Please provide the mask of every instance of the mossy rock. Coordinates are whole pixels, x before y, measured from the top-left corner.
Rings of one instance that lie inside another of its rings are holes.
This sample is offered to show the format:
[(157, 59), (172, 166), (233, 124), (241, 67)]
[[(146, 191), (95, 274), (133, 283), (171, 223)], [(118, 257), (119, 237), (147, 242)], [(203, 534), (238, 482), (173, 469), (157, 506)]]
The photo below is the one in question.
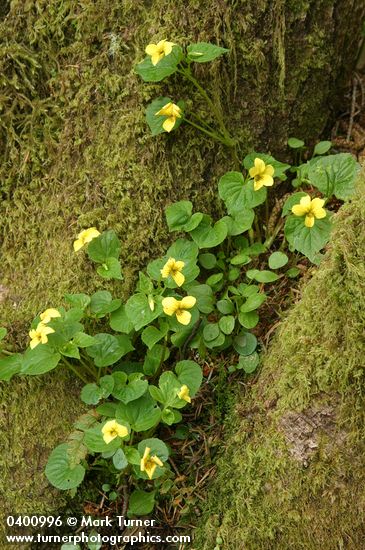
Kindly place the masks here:
[(208, 505), (194, 544), (196, 550), (213, 549), (217, 536), (223, 539), (222, 550), (299, 550), (336, 549), (357, 550), (363, 547), (365, 536), (363, 513), (365, 501), (365, 445), (364, 440), (365, 418), (364, 377), (365, 337), (365, 192), (363, 184), (356, 200), (342, 207), (338, 215), (330, 249), (324, 261), (304, 289), (301, 300), (294, 306), (280, 328), (264, 360), (258, 383), (251, 394), (241, 396), (227, 423), (227, 440), (217, 465), (217, 476), (211, 489)]

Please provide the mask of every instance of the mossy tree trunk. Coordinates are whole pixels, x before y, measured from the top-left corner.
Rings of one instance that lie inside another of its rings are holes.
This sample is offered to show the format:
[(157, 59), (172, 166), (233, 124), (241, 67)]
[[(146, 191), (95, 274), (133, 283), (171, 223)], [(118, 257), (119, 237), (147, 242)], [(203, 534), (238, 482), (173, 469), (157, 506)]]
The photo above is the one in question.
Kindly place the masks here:
[[(73, 255), (71, 244), (76, 233), (84, 227), (114, 228), (122, 238), (125, 282), (117, 291), (125, 297), (134, 282), (135, 271), (163, 247), (168, 239), (162, 211), (170, 201), (189, 198), (197, 208), (213, 212), (221, 208), (216, 198), (217, 178), (234, 165), (229, 151), (207, 141), (187, 126), (177, 133), (152, 139), (144, 121), (144, 106), (158, 94), (187, 99), (196, 109), (206, 109), (193, 89), (174, 78), (161, 85), (143, 85), (132, 68), (144, 56), (144, 45), (163, 36), (176, 42), (211, 41), (230, 48), (230, 55), (213, 65), (196, 68), (197, 74), (224, 114), (230, 131), (242, 141), (242, 152), (255, 148), (283, 155), (288, 136), (295, 135), (309, 142), (317, 138), (335, 113), (355, 59), (365, 7), (365, 1), (325, 0), (170, 1), (98, 0), (90, 3), (73, 0), (15, 0), (4, 4), (3, 14), (9, 8), (0, 26), (1, 117), (0, 122), (0, 187), (3, 199), (0, 204), (3, 284), (2, 321), (8, 326), (12, 340), (25, 345), (25, 329), (32, 317), (42, 308), (57, 305), (65, 292), (97, 290), (101, 284), (82, 256)], [(7, 465), (0, 483), (7, 511), (17, 505), (17, 511), (47, 509), (36, 475), (31, 485), (18, 481), (16, 500), (11, 487), (14, 470), (20, 477), (25, 462), (24, 475), (43, 467), (47, 444), (54, 444), (45, 437), (43, 408), (33, 410), (35, 416), (24, 419), (23, 407), (9, 408), (12, 401), (20, 403), (7, 388), (2, 395), (2, 408), (10, 413), (0, 417), (4, 446), (2, 461)], [(15, 382), (11, 392), (26, 400), (28, 393), (42, 401), (44, 388), (35, 382), (30, 386)], [(70, 411), (65, 392), (63, 410)], [(40, 452), (34, 445), (35, 440), (43, 441)], [(55, 375), (55, 385), (65, 383)], [(19, 432), (8, 427), (21, 425)], [(62, 414), (62, 426), (68, 414)]]

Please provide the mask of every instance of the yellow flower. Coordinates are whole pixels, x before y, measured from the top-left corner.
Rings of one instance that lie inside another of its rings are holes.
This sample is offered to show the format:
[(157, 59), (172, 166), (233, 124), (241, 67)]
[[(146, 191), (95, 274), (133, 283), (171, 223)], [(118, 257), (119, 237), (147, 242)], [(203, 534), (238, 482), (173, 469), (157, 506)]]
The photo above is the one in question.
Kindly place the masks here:
[(158, 466), (163, 467), (163, 463), (156, 455), (150, 456), (150, 448), (146, 446), (144, 453), (142, 460), (141, 458), (140, 467), (141, 471), (143, 472), (145, 471), (149, 478), (150, 479), (152, 479), (154, 473), (157, 467)]
[(305, 226), (309, 228), (313, 227), (315, 219), (321, 219), (326, 217), (326, 212), (323, 206), (325, 202), (323, 199), (317, 198), (311, 199), (309, 195), (305, 195), (307, 196), (302, 197), (299, 204), (293, 205), (292, 210), (293, 214), (297, 216), (305, 216)]
[(256, 191), (260, 189), (264, 186), (272, 186), (274, 182), (273, 176), (274, 174), (274, 167), (271, 165), (266, 165), (264, 161), (259, 158), (255, 158), (254, 162), (254, 166), (249, 170), (249, 174), (254, 180), (254, 190)]
[(86, 244), (92, 241), (92, 240), (100, 235), (100, 233), (94, 226), (90, 228), (82, 231), (78, 234), (77, 238), (78, 239), (74, 241), (73, 246), (75, 252), (76, 252), (82, 248)]
[(178, 322), (184, 325), (189, 325), (191, 318), (191, 313), (185, 310), (190, 309), (194, 306), (196, 302), (196, 298), (192, 296), (186, 296), (180, 301), (179, 301), (172, 297), (163, 298), (162, 302), (163, 310), (165, 314), (171, 316), (175, 314)]
[(39, 322), (36, 329), (34, 329), (30, 330), (29, 334), (30, 340), (31, 338), (30, 344), (30, 348), (33, 349), (40, 343), (45, 344), (49, 341), (47, 335), (56, 332), (51, 327), (47, 327), (44, 323), (40, 322), (40, 324)]
[(181, 118), (181, 108), (177, 105), (173, 103), (169, 102), (165, 106), (155, 113), (155, 116), (165, 116), (167, 117), (162, 126), (166, 132), (171, 132), (175, 125), (177, 118)]
[(185, 280), (184, 276), (181, 272), (185, 265), (184, 261), (176, 261), (175, 258), (170, 257), (166, 263), (161, 271), (162, 278), (168, 278), (170, 274), (173, 279), (178, 286), (182, 286)]
[(187, 385), (183, 385), (178, 392), (177, 395), (179, 398), (189, 403), (191, 403), (190, 391)]
[(175, 44), (171, 42), (168, 42), (165, 38), (156, 44), (151, 43), (145, 48), (145, 52), (151, 57), (151, 61), (154, 66), (164, 57), (168, 55), (172, 52), (172, 49)]
[(121, 437), (122, 438), (128, 435), (128, 428), (120, 424), (114, 419), (109, 421), (104, 425), (102, 429), (104, 443), (108, 444), (117, 437)]
[(50, 309), (46, 309), (43, 313), (40, 314), (40, 318), (43, 324), (46, 324), (50, 322), (52, 318), (62, 317), (58, 310), (53, 308), (48, 308)]

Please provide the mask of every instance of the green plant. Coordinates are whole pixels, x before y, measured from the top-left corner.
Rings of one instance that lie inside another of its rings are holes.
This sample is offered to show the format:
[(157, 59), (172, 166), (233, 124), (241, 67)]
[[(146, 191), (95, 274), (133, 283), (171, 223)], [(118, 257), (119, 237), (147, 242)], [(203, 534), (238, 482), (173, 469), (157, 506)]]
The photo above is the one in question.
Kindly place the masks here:
[[(259, 310), (266, 300), (272, 283), (286, 276), (295, 276), (295, 249), (317, 264), (330, 235), (331, 215), (324, 207), (333, 196), (342, 200), (349, 198), (353, 192), (357, 165), (350, 155), (326, 155), (329, 141), (317, 144), (312, 159), (293, 167), (267, 154), (252, 152), (240, 160), (238, 142), (228, 134), (221, 114), (192, 73), (191, 64), (212, 61), (228, 51), (207, 43), (189, 45), (185, 56), (179, 46), (163, 41), (148, 48), (151, 53), (136, 69), (147, 82), (158, 82), (176, 72), (187, 79), (202, 93), (217, 129), (191, 112), (195, 122), (186, 118), (185, 102), (173, 103), (170, 98), (158, 98), (147, 108), (147, 121), (154, 135), (175, 130), (185, 121), (233, 150), (237, 170), (228, 172), (219, 179), (218, 190), (227, 212), (221, 219), (214, 220), (206, 213), (194, 212), (191, 201), (182, 200), (166, 207), (166, 220), (169, 230), (180, 234), (163, 257), (152, 260), (140, 274), (136, 290), (125, 303), (105, 289), (91, 294), (66, 294), (63, 307), (47, 309), (34, 319), (30, 332), (30, 346), (23, 355), (3, 349), (0, 361), (0, 380), (10, 380), (15, 375), (40, 375), (61, 366), (68, 368), (85, 383), (81, 393), (82, 402), (91, 407), (76, 423), (67, 441), (55, 448), (49, 458), (45, 473), (51, 484), (62, 490), (73, 490), (81, 484), (87, 470), (102, 470), (114, 496), (128, 485), (131, 490), (128, 511), (130, 515), (147, 514), (153, 509), (156, 494), (173, 475), (169, 466), (170, 447), (157, 436), (159, 425), (174, 426), (182, 420), (181, 410), (196, 396), (202, 383), (202, 369), (193, 357), (204, 358), (207, 353), (234, 353), (229, 371), (241, 370), (250, 375), (259, 365), (256, 337), (252, 331), (259, 322)], [(74, 244), (75, 252), (87, 245), (87, 253), (102, 278), (116, 281), (116, 296), (123, 277), (119, 258), (122, 243), (112, 229), (101, 233), (94, 227), (81, 232)], [(296, 173), (293, 186), (302, 189), (289, 196), (283, 205), (282, 216), (271, 224), (267, 189), (277, 181), (285, 182), (289, 172)], [(304, 143), (292, 138), (288, 144), (303, 153)], [(312, 199), (308, 192), (324, 195)], [(0, 339), (7, 333), (1, 330)]]

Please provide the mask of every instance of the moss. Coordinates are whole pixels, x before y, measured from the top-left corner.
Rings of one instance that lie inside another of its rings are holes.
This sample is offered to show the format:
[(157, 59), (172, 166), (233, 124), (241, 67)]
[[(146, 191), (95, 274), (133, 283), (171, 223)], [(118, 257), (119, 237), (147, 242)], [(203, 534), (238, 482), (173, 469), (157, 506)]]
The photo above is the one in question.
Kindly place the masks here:
[(66, 500), (67, 494), (50, 487), (44, 475), (44, 469), (50, 450), (56, 446), (70, 429), (74, 421), (82, 410), (82, 404), (78, 398), (80, 389), (78, 384), (65, 372), (60, 371), (40, 378), (14, 379), (11, 384), (2, 384), (0, 388), (0, 428), (2, 435), (0, 445), (0, 468), (1, 472), (0, 491), (2, 496), (0, 504), (0, 541), (3, 545), (3, 536), (6, 529), (5, 517), (10, 514), (51, 514), (59, 509)]
[[(114, 288), (117, 294), (125, 297), (133, 284), (136, 271), (164, 248), (168, 239), (162, 213), (165, 205), (177, 199), (190, 198), (196, 207), (215, 212), (220, 208), (216, 196), (216, 179), (232, 166), (231, 153), (206, 141), (190, 128), (182, 128), (180, 132), (153, 138), (146, 131), (143, 108), (155, 95), (166, 94), (177, 99), (188, 98), (192, 105), (205, 109), (196, 93), (174, 77), (160, 85), (144, 85), (133, 72), (133, 65), (142, 58), (145, 44), (163, 35), (176, 41), (207, 40), (231, 47), (230, 57), (209, 67), (198, 66), (195, 70), (226, 115), (228, 125), (243, 143), (242, 154), (254, 146), (281, 152), (288, 136), (294, 133), (310, 140), (319, 134), (328, 118), (328, 104), (335, 99), (333, 83), (345, 79), (354, 57), (365, 2), (358, 2), (351, 19), (328, 15), (328, 0), (318, 0), (316, 9), (302, 1), (292, 10), (293, 1), (273, 3), (267, 0), (239, 2), (166, 0), (141, 2), (112, 0), (81, 2), (73, 0), (11, 0), (9, 11), (1, 22), (0, 71), (1, 94), (0, 99), (0, 204), (3, 284), (8, 290), (8, 298), (2, 305), (2, 321), (9, 327), (9, 341), (17, 347), (24, 346), (28, 322), (41, 308), (58, 305), (65, 291), (93, 291), (103, 284), (81, 254), (75, 256), (71, 250), (72, 239), (80, 229), (93, 225), (114, 228), (122, 238), (125, 282)], [(4, 464), (17, 464), (0, 480), (1, 489), (12, 486), (11, 476), (36, 471), (40, 480), (40, 465), (32, 459), (33, 445), (43, 435), (43, 416), (29, 405), (38, 402), (52, 403), (52, 398), (44, 395), (44, 382), (20, 383), (3, 389), (2, 408), (12, 411), (6, 425), (20, 425), (21, 411), (25, 409), (31, 421), (28, 438), (15, 432), (2, 458)], [(31, 497), (26, 478), (17, 484), (19, 510), (46, 507), (48, 493)], [(62, 396), (62, 411), (74, 410), (77, 406), (66, 380), (57, 379), (57, 393)], [(343, 58), (333, 55), (335, 40), (351, 26), (350, 39), (342, 46)], [(21, 467), (23, 459), (13, 462), (12, 445), (29, 460), (27, 471)], [(278, 28), (279, 54), (272, 45), (272, 28)], [(7, 508), (14, 508), (15, 491), (7, 493)], [(66, 417), (62, 414), (56, 428), (62, 441), (61, 426)], [(279, 98), (276, 91), (279, 81), (283, 90)], [(47, 449), (52, 448), (54, 441), (48, 440)], [(303, 31), (309, 40), (304, 45)]]
[(343, 207), (338, 215), (331, 246), (323, 263), (305, 288), (301, 299), (283, 322), (264, 360), (259, 381), (252, 394), (240, 399), (231, 414), (226, 445), (218, 463), (217, 477), (214, 482), (205, 516), (197, 533), (196, 549), (212, 549), (218, 532), (224, 541), (222, 549), (272, 550), (276, 548), (306, 550), (343, 548), (354, 550), (362, 547), (365, 534), (362, 513), (365, 500), (364, 483), (365, 479), (364, 438), (365, 414), (363, 361), (365, 346), (363, 335), (365, 303), (364, 282), (365, 219), (364, 190), (363, 186), (356, 201)]

